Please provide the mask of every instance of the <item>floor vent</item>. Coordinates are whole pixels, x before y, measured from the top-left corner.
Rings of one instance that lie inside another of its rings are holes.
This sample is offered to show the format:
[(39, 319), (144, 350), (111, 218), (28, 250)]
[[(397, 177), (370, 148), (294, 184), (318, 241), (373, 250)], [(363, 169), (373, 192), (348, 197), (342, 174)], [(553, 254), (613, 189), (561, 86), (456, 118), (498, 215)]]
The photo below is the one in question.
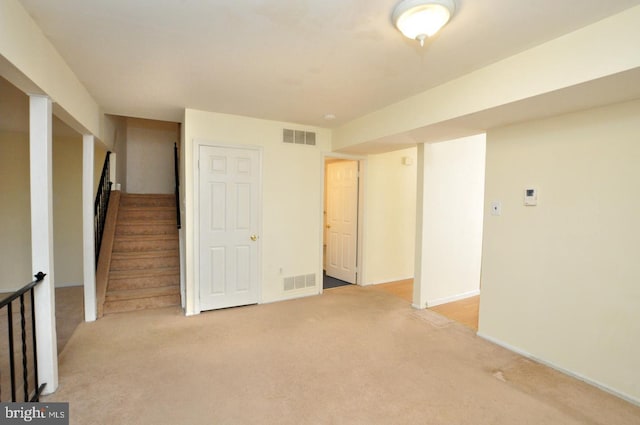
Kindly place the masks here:
[(283, 129), (283, 142), (286, 143), (297, 144), (316, 145), (316, 133), (298, 130), (288, 129)]
[(308, 274), (306, 275), (302, 275), (289, 277), (285, 277), (283, 281), (284, 283), (284, 291), (288, 291), (302, 289), (316, 286), (316, 274)]

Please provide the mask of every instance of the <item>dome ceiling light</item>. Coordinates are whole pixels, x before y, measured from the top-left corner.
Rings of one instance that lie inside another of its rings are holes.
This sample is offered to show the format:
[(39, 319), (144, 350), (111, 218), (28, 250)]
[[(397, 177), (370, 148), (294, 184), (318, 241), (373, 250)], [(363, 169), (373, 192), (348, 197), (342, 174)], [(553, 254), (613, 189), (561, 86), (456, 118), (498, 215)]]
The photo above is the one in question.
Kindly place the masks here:
[(402, 34), (409, 38), (419, 41), (421, 46), (424, 46), (424, 40), (438, 32), (451, 18), (455, 10), (455, 4), (453, 0), (403, 0), (393, 9), (392, 19), (394, 24)]

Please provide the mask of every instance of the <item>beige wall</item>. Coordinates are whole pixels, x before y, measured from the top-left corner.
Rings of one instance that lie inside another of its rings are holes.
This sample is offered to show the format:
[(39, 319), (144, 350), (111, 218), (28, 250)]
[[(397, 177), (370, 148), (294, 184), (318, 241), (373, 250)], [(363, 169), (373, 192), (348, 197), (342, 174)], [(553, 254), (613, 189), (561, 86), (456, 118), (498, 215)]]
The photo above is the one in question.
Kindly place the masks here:
[[(636, 401), (640, 401), (640, 285), (640, 199), (637, 195), (640, 189), (640, 100), (496, 129), (488, 132), (484, 236), (482, 272), (482, 290), (479, 332), (484, 336), (611, 389)], [(523, 207), (523, 189), (534, 185), (539, 191), (538, 207)], [(489, 201), (502, 201), (502, 216), (493, 216), (488, 213)]]
[(30, 183), (29, 170), (29, 144), (28, 133), (16, 133), (0, 132), (0, 292), (8, 292), (19, 288), (29, 282), (32, 274), (31, 265)]
[(116, 155), (116, 176), (112, 176), (112, 180), (121, 185), (121, 191), (126, 192), (127, 168), (126, 166), (127, 162), (127, 141), (126, 143), (127, 133), (126, 118), (118, 116), (111, 116), (114, 127), (113, 147), (113, 151)]
[[(94, 147), (94, 198), (97, 193), (102, 171), (106, 157), (106, 150), (105, 146), (98, 142), (94, 142)], [(83, 137), (79, 136), (80, 142), (80, 149), (82, 149), (81, 145), (82, 143), (82, 138)], [(80, 172), (82, 171), (80, 168)]]
[[(364, 244), (363, 251), (363, 284), (367, 285), (394, 281), (414, 277), (416, 184), (417, 172), (416, 147), (367, 157), (364, 179), (365, 195), (364, 194), (363, 231)], [(412, 165), (403, 165), (403, 158), (409, 158)]]
[(83, 281), (82, 217), (82, 136), (75, 137), (55, 138), (53, 144), (53, 212), (55, 287), (82, 285)]
[[(330, 131), (326, 129), (304, 127), (294, 124), (193, 110), (185, 110), (184, 164), (185, 174), (184, 188), (186, 207), (185, 219), (187, 314), (196, 312), (196, 296), (198, 292), (196, 261), (193, 254), (197, 252), (197, 237), (194, 233), (194, 220), (198, 217), (194, 207), (194, 197), (197, 185), (194, 175), (197, 148), (194, 148), (194, 140), (204, 143), (231, 145), (250, 145), (262, 148), (262, 230), (261, 234), (262, 270), (261, 302), (271, 302), (295, 296), (318, 294), (319, 287), (284, 293), (283, 286), (283, 277), (315, 273), (320, 277), (321, 269), (322, 222), (322, 181), (323, 153), (330, 149)], [(316, 146), (286, 144), (282, 142), (282, 128), (300, 129), (317, 132)]]
[(126, 163), (126, 189), (128, 193), (152, 193), (173, 194), (175, 189), (174, 162), (174, 143), (179, 142), (179, 124), (158, 121), (127, 118)]
[[(29, 163), (29, 137), (27, 133), (14, 133), (0, 132), (0, 271), (0, 292), (15, 290), (27, 283), (32, 275), (31, 261), (30, 186)], [(82, 140), (80, 135), (76, 137), (55, 137), (53, 144), (53, 198), (54, 254), (55, 283), (57, 287), (82, 284), (82, 206), (81, 202), (82, 156)], [(104, 156), (103, 148), (96, 147), (96, 167), (101, 167)]]
[(479, 292), (482, 243), (485, 149), (485, 134), (438, 143), (425, 144), (417, 151), (422, 152), (424, 168), (422, 181), (418, 183), (421, 194), (421, 205), (417, 213), (421, 215), (417, 241), (421, 244), (416, 250), (416, 262), (420, 261), (416, 279), (421, 288), (421, 298), (413, 301), (421, 307), (438, 305), (475, 295)]

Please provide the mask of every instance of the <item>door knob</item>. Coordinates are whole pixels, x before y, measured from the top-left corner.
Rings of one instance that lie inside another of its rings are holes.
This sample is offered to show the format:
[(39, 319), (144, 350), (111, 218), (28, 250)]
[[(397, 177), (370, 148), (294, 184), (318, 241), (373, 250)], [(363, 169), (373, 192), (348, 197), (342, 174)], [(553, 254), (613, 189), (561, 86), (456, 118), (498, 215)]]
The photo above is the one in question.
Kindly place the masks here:
[(325, 226), (329, 229), (331, 228), (331, 225), (329, 225)]
[(253, 241), (257, 241), (258, 237), (256, 234), (254, 234), (250, 236), (250, 239)]

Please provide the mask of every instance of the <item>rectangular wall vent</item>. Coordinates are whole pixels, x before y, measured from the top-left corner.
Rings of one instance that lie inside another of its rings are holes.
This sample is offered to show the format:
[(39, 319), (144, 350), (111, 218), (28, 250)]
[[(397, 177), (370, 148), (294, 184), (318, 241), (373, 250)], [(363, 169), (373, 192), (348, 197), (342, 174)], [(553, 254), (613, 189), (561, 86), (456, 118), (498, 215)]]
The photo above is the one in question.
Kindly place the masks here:
[(305, 132), (305, 143), (308, 145), (316, 145), (316, 133), (314, 132)]
[(305, 274), (307, 275), (302, 275), (287, 277), (283, 278), (284, 287), (284, 291), (298, 290), (306, 288), (315, 287), (316, 283), (316, 274)]
[(309, 274), (307, 275), (306, 276), (306, 287), (315, 287), (316, 285), (316, 275), (314, 274)]
[(316, 145), (316, 133), (299, 130), (283, 129), (283, 142), (286, 143), (308, 145)]
[(288, 129), (283, 129), (283, 142), (286, 143), (293, 143), (294, 141), (294, 130)]
[(295, 277), (287, 277), (285, 278), (284, 279), (284, 290), (287, 291), (293, 290), (295, 287)]

